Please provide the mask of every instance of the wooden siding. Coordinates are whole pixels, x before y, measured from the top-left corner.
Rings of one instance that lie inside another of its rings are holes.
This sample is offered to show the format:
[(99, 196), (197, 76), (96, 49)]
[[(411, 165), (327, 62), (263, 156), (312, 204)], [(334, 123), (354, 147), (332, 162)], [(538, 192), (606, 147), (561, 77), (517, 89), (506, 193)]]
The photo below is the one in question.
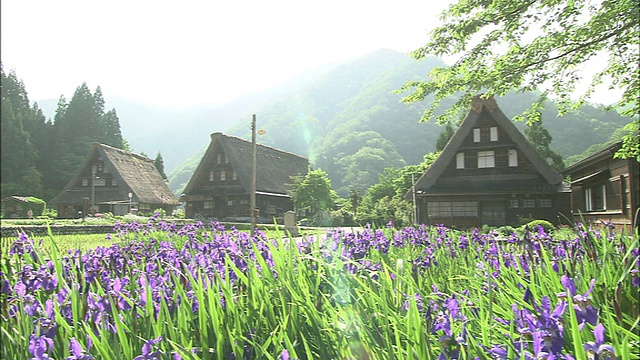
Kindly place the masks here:
[[(617, 159), (613, 157), (615, 153), (620, 147), (620, 143), (616, 143), (589, 157), (565, 169), (564, 173), (571, 177), (571, 201), (573, 217), (576, 222), (584, 222), (591, 226), (602, 226), (606, 223), (610, 223), (619, 228), (624, 228), (631, 233), (634, 222), (638, 225), (638, 219), (633, 220), (637, 214), (640, 197), (638, 191), (640, 187), (638, 178), (639, 164), (635, 159)], [(591, 201), (587, 201), (589, 191), (591, 195)]]
[[(421, 196), (418, 201), (418, 216), (421, 223), (433, 225), (440, 224), (462, 228), (480, 227), (485, 224), (495, 226), (508, 225), (517, 226), (528, 220), (539, 219), (547, 220), (556, 225), (570, 223), (570, 202), (568, 193), (553, 193), (541, 194), (532, 193), (530, 194), (498, 194), (484, 195), (480, 194), (460, 196), (460, 195)], [(429, 214), (429, 202), (477, 202), (477, 216), (460, 215), (440, 216), (436, 214)], [(503, 213), (497, 217), (490, 216), (491, 211)], [(532, 207), (525, 206), (525, 200), (534, 202)], [(513, 201), (518, 201), (518, 207), (513, 207)], [(552, 206), (547, 208), (549, 200)]]

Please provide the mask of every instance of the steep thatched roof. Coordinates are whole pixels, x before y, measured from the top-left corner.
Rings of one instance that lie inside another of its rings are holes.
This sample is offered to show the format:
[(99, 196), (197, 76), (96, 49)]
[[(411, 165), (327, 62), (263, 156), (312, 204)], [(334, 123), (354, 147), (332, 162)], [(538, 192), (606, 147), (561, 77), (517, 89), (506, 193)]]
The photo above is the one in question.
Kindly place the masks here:
[[(304, 175), (307, 173), (309, 164), (308, 159), (294, 154), (263, 145), (256, 144), (256, 190), (260, 192), (278, 194), (287, 194), (292, 176)], [(195, 190), (197, 179), (207, 171), (209, 165), (214, 161), (214, 152), (218, 145), (222, 148), (243, 187), (245, 192), (249, 192), (251, 183), (252, 167), (252, 142), (217, 132), (211, 135), (211, 141), (201, 161), (184, 190), (187, 195)]]
[[(513, 123), (501, 110), (493, 97), (486, 99), (476, 96), (472, 101), (470, 111), (436, 160), (416, 182), (416, 189), (427, 189), (436, 184), (439, 178), (451, 161), (454, 161), (457, 152), (465, 139), (476, 125), (483, 113), (488, 114), (503, 130), (509, 137), (517, 145), (524, 155), (548, 184), (561, 186), (563, 179), (561, 175), (550, 166), (547, 162), (535, 149)], [(408, 192), (404, 197), (410, 197), (412, 192)]]
[(74, 176), (69, 182), (61, 194), (60, 194), (49, 202), (55, 204), (65, 204), (82, 202), (82, 197), (89, 197), (91, 189), (75, 186), (79, 178), (88, 172), (94, 159), (99, 158), (103, 161), (104, 165), (118, 182), (117, 188), (96, 188), (96, 203), (116, 202), (129, 200), (128, 193), (132, 193), (136, 202), (153, 204), (174, 205), (179, 205), (180, 203), (156, 168), (153, 161), (147, 157), (102, 144), (94, 143), (93, 147)]

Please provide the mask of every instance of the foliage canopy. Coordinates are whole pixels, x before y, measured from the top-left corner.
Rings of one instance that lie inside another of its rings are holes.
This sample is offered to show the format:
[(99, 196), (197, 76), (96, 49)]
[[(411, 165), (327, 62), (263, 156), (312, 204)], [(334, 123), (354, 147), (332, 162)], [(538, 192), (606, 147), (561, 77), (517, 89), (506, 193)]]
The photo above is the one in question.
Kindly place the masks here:
[(291, 194), (294, 204), (297, 209), (308, 209), (312, 215), (320, 211), (333, 209), (338, 198), (337, 193), (332, 189), (331, 182), (326, 173), (321, 169), (312, 170), (310, 167), (308, 173), (304, 176), (293, 177), (293, 183), (291, 189)]
[[(432, 31), (430, 39), (425, 45), (411, 53), (414, 58), (423, 59), (430, 55), (456, 58), (454, 65), (437, 67), (430, 72), (427, 81), (407, 81), (399, 91), (413, 91), (402, 100), (415, 103), (433, 94), (433, 102), (423, 116), (423, 121), (432, 118), (441, 100), (461, 95), (453, 107), (435, 118), (441, 123), (456, 116), (460, 109), (467, 107), (472, 97), (479, 93), (489, 96), (502, 96), (511, 90), (525, 91), (542, 91), (538, 105), (549, 96), (559, 103), (560, 115), (581, 106), (600, 84), (623, 91), (615, 106), (626, 116), (637, 116), (640, 112), (639, 50), (640, 30), (640, 13), (635, 0), (628, 0), (595, 2), (587, 0), (562, 1), (552, 0), (528, 0), (524, 1), (500, 0), (460, 0), (442, 14), (443, 24)], [(524, 114), (531, 122), (539, 119), (540, 109), (535, 105)], [(574, 90), (585, 82), (589, 85), (575, 99)], [(586, 68), (597, 70), (590, 80), (582, 71)]]

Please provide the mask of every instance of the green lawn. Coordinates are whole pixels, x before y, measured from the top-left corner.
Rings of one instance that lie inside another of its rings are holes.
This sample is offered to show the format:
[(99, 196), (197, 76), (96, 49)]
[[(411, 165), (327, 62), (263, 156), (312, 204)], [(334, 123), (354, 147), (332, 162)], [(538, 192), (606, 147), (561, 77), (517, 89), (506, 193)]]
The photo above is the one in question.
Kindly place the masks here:
[[(67, 253), (68, 250), (75, 250), (77, 249), (83, 252), (101, 246), (107, 247), (113, 245), (112, 244), (120, 241), (117, 237), (109, 238), (109, 234), (75, 234), (73, 235), (56, 235), (53, 237), (54, 241), (58, 248), (63, 253)], [(1, 237), (1, 250), (0, 254), (3, 256), (7, 254), (12, 243), (17, 239), (13, 236), (9, 237)], [(35, 237), (35, 241), (43, 241), (43, 243), (50, 241), (48, 236)]]

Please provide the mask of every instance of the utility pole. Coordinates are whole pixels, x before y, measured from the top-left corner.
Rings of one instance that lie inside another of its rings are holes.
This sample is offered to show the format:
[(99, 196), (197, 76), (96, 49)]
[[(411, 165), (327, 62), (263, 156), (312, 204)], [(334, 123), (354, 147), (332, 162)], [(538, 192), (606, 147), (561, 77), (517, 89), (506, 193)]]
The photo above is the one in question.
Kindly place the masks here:
[(95, 188), (96, 172), (94, 171), (92, 171), (91, 190), (91, 206), (89, 212), (93, 214), (95, 210), (94, 211), (95, 205)]
[(412, 190), (413, 210), (413, 221), (414, 225), (417, 225), (418, 223), (418, 218), (417, 220), (418, 215), (416, 203), (416, 192), (415, 185), (414, 174), (411, 175), (412, 179)]
[(255, 231), (256, 223), (256, 184), (257, 168), (256, 163), (257, 157), (256, 134), (256, 115), (253, 113), (251, 126), (252, 134), (252, 173), (250, 195), (250, 210), (251, 215), (250, 235), (252, 239)]

